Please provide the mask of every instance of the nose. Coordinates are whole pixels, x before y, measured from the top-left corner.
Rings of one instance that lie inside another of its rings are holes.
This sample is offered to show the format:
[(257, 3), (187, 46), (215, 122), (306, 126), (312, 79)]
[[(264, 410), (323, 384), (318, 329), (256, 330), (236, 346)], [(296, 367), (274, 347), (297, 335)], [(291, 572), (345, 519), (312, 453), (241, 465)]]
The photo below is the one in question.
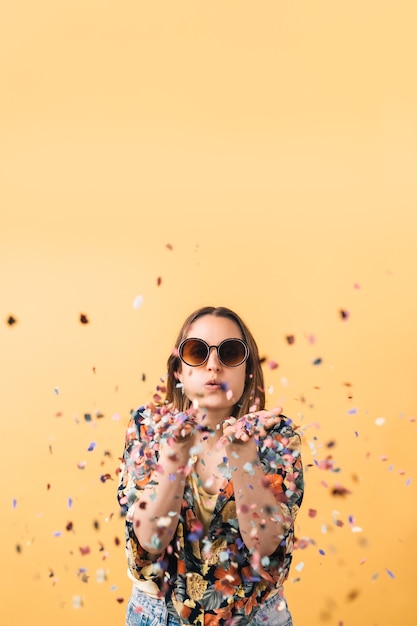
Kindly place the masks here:
[(206, 365), (208, 370), (219, 370), (221, 365), (220, 361), (219, 361), (217, 349), (214, 345), (210, 349), (209, 356)]

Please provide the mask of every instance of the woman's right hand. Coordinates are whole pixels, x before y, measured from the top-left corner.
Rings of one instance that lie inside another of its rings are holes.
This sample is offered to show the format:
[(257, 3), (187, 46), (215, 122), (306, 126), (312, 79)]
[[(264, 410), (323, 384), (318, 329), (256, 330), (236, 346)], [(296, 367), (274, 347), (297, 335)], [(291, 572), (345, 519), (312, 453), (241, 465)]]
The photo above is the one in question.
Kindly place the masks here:
[(166, 405), (157, 408), (151, 402), (146, 406), (151, 410), (154, 424), (156, 439), (167, 441), (170, 445), (174, 444), (193, 443), (197, 424), (195, 411), (192, 409), (182, 412), (172, 410), (172, 405)]

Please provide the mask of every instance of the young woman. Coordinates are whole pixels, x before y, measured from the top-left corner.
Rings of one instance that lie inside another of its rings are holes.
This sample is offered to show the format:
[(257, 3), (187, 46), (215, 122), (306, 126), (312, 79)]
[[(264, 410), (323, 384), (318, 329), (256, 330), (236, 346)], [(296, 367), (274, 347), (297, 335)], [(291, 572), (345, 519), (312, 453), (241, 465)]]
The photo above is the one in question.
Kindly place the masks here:
[(266, 411), (263, 376), (256, 342), (242, 319), (228, 308), (204, 307), (191, 314), (184, 323), (168, 361), (166, 400), (159, 408), (150, 403), (135, 410), (128, 425), (119, 488), (119, 501), (126, 518), (128, 573), (133, 582), (133, 591), (127, 607), (126, 626), (151, 626), (193, 624), (201, 626), (270, 625), (291, 626), (292, 622), (282, 590), (291, 563), (294, 535), (294, 521), (303, 497), (303, 483), (299, 436), (290, 420), (281, 414), (281, 409)]

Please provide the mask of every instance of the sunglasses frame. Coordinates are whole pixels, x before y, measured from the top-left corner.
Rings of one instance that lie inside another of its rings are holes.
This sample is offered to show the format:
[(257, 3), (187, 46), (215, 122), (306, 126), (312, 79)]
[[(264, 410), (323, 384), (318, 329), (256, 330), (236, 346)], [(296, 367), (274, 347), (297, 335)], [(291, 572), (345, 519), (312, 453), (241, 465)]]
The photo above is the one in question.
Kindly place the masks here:
[[(199, 367), (205, 364), (208, 360), (212, 349), (216, 347), (217, 355), (220, 363), (226, 367), (237, 367), (243, 364), (248, 359), (249, 355), (249, 349), (247, 343), (243, 340), (239, 338), (230, 338), (223, 340), (220, 344), (211, 346), (204, 340), (200, 338), (190, 337), (183, 340), (180, 344), (178, 348), (178, 355), (181, 361), (187, 365), (191, 367)], [(220, 352), (221, 347), (226, 343), (231, 341), (235, 341), (243, 345), (245, 352), (244, 358), (238, 363), (234, 365), (230, 365), (226, 363), (221, 359)], [(183, 354), (184, 345), (188, 342), (193, 340), (201, 343), (206, 346), (207, 350), (207, 356), (202, 362), (197, 364), (193, 364), (189, 363), (184, 359)]]

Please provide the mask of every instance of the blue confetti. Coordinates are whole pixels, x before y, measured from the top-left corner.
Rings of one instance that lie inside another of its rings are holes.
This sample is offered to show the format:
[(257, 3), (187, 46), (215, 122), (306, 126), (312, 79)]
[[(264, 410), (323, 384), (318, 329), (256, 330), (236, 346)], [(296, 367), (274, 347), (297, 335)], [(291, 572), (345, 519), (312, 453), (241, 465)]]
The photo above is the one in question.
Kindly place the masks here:
[(92, 451), (94, 450), (96, 446), (96, 442), (92, 442), (89, 444), (88, 451)]
[(388, 576), (394, 579), (395, 577), (395, 576), (392, 571), (386, 568), (385, 569), (386, 573), (387, 571)]

